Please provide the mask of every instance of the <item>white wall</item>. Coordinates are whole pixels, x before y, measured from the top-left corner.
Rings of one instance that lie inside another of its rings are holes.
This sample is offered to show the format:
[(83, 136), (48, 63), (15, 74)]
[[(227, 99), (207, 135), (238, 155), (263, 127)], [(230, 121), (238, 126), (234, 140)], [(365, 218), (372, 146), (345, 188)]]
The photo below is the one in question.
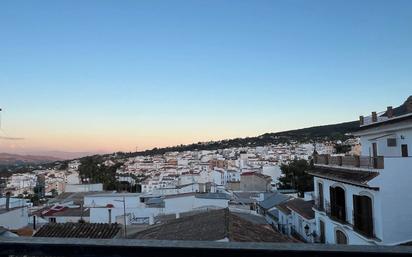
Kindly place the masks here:
[(0, 214), (0, 226), (4, 227), (7, 229), (19, 229), (24, 227), (28, 225), (28, 208), (26, 207), (21, 207), (23, 208), (19, 208), (13, 209), (7, 212)]
[(103, 184), (66, 184), (65, 187), (65, 192), (98, 192), (103, 191)]

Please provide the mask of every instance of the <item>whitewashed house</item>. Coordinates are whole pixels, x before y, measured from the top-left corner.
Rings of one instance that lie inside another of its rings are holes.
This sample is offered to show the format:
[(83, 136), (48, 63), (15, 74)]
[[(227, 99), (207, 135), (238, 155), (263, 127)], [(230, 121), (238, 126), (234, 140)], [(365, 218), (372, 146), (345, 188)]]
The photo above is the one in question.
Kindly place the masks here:
[(0, 198), (0, 227), (3, 227), (7, 229), (14, 230), (22, 228), (28, 225), (28, 206), (26, 200), (17, 198), (11, 198), (9, 194), (6, 197)]
[(378, 114), (373, 112), (371, 117), (360, 117), (360, 129), (353, 134), (360, 137), (361, 143), (361, 156), (339, 156), (321, 155), (315, 156), (315, 168), (311, 173), (314, 177), (314, 183), (316, 200), (315, 211), (316, 224), (320, 242), (336, 244), (398, 245), (412, 240), (412, 195), (411, 190), (412, 158), (410, 151), (412, 144), (412, 95), (403, 105), (393, 110), (390, 106), (385, 112)]

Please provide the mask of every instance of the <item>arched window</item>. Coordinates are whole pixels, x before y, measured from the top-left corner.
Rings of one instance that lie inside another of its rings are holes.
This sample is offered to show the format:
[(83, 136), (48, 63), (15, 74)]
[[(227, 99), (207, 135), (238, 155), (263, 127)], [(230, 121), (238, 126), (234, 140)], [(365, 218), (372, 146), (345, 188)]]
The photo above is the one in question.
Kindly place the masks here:
[(340, 230), (336, 230), (336, 244), (348, 244), (347, 236)]
[(345, 222), (346, 222), (346, 206), (345, 191), (342, 187), (338, 186), (334, 187), (330, 187), (330, 209), (331, 207), (330, 213), (332, 217), (340, 221)]

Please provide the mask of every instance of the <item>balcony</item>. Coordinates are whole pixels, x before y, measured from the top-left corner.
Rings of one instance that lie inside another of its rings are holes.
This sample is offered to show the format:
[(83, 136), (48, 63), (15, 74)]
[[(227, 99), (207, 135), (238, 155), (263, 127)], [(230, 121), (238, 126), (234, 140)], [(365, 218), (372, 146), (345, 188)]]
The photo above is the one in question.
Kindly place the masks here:
[(314, 155), (314, 165), (330, 166), (337, 167), (335, 166), (341, 167), (371, 169), (384, 169), (384, 157), (382, 156), (373, 157), (365, 156), (333, 156), (325, 154), (320, 155)]
[(140, 257), (199, 256), (222, 257), (240, 257), (247, 256), (251, 257), (274, 256), (278, 257), (289, 256), (348, 256), (352, 257), (359, 256), (404, 256), (412, 254), (412, 247), (408, 246), (372, 246), (338, 245), (311, 244), (295, 243), (240, 243), (192, 241), (162, 241), (128, 240), (121, 239), (113, 240), (41, 238), (10, 238), (0, 240), (0, 256), (34, 256), (38, 257), (53, 256), (70, 257), (74, 256), (79, 257), (135, 257), (137, 252)]

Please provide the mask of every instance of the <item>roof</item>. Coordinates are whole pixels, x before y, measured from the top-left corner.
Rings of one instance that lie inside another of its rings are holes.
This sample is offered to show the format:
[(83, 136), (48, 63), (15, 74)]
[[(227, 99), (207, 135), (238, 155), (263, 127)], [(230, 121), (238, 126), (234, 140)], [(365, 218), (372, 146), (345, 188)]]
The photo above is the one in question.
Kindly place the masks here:
[(57, 223), (53, 224), (51, 223), (41, 227), (34, 235), (34, 237), (46, 237), (69, 238), (83, 238), (104, 239), (108, 239), (115, 238), (118, 234), (121, 229), (119, 224), (108, 224), (86, 223)]
[(258, 205), (267, 210), (274, 207), (275, 206), (290, 199), (290, 196), (285, 195), (281, 193), (275, 193), (275, 194), (268, 198), (263, 201), (259, 202)]
[(313, 209), (312, 209), (314, 205), (314, 201), (304, 201), (304, 200), (300, 198), (296, 198), (286, 202), (286, 206), (290, 209), (294, 211), (306, 219), (311, 220), (309, 219), (314, 219), (315, 215)]
[(190, 216), (172, 220), (160, 225), (155, 225), (145, 230), (132, 235), (131, 238), (142, 239), (171, 240), (213, 241), (220, 240), (227, 238), (229, 241), (242, 242), (293, 242), (292, 240), (275, 231), (268, 225), (257, 224), (246, 220), (232, 213), (227, 209), (221, 209), (201, 213)]
[(263, 174), (262, 173), (254, 172), (245, 172), (240, 174), (242, 175), (240, 176), (257, 176), (261, 178), (269, 180), (270, 179), (271, 181), (271, 177)]
[[(358, 130), (359, 131), (368, 130), (366, 129), (383, 126), (390, 124), (401, 122), (407, 120), (411, 120), (412, 118), (412, 111), (411, 113), (412, 105), (412, 95), (410, 95), (403, 104), (395, 108), (393, 108), (392, 113), (393, 113), (393, 117), (387, 120), (379, 122), (376, 122), (369, 124), (361, 126)], [(388, 114), (386, 110), (381, 116), (388, 116)]]
[(291, 210), (288, 208), (287, 207), (286, 203), (288, 202), (284, 202), (278, 205), (276, 205), (276, 208), (280, 211), (287, 215), (290, 215), (291, 214)]
[(66, 208), (61, 211), (52, 213), (51, 215), (44, 214), (44, 216), (53, 216), (72, 217), (78, 217), (82, 216), (85, 217), (89, 217), (90, 215), (90, 209), (88, 208), (84, 208), (83, 210), (80, 208)]
[(230, 200), (230, 195), (223, 193), (200, 193), (195, 195), (196, 198), (213, 199), (219, 199)]
[[(64, 203), (73, 201), (74, 204), (80, 205), (84, 201), (84, 197), (87, 196), (91, 195), (95, 196), (95, 195), (100, 193), (98, 192), (72, 192), (74, 193), (69, 192), (65, 192), (61, 194), (54, 198), (49, 201), (51, 203)], [(99, 192), (102, 194), (107, 194), (107, 192)]]
[(378, 189), (369, 186), (367, 183), (380, 174), (377, 172), (357, 170), (345, 169), (340, 168), (336, 169), (328, 167), (316, 167), (315, 169), (308, 172), (310, 174), (317, 177), (328, 179), (336, 181), (373, 189)]

